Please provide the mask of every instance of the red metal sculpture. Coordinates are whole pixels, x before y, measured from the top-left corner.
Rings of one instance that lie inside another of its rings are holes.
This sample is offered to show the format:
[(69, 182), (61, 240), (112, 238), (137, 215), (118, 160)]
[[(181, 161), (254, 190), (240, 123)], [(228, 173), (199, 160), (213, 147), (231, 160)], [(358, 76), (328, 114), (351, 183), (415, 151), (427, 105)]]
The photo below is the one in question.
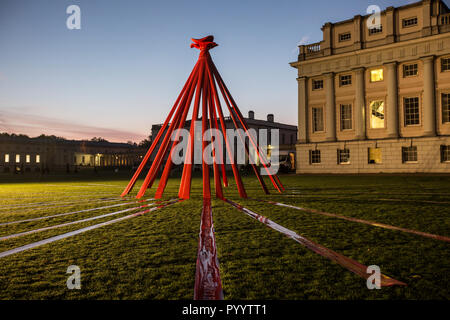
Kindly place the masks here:
[[(233, 123), (236, 129), (243, 129), (245, 136), (239, 133), (239, 138), (244, 145), (247, 156), (249, 156), (248, 146), (244, 142), (247, 137), (255, 150), (273, 185), (278, 192), (284, 191), (284, 187), (278, 177), (270, 174), (268, 161), (261, 151), (255, 138), (249, 133), (247, 124), (212, 60), (208, 50), (217, 46), (212, 35), (201, 39), (192, 39), (191, 48), (194, 47), (200, 50), (199, 58), (195, 66), (163, 125), (135, 173), (122, 194), (124, 196), (130, 193), (138, 178), (160, 141), (160, 147), (155, 156), (154, 160), (136, 197), (141, 198), (152, 185), (167, 153), (169, 152), (155, 195), (157, 199), (162, 197), (172, 166), (172, 153), (179, 140), (176, 136), (170, 147), (171, 137), (175, 130), (184, 128), (192, 100), (194, 100), (189, 139), (186, 152), (179, 191), (179, 199), (190, 199), (195, 129), (195, 120), (199, 120), (199, 114), (201, 111), (202, 129), (202, 137), (208, 128), (221, 129), (224, 138), (226, 152), (230, 160), (233, 173), (240, 197), (248, 198), (227, 138), (225, 122), (219, 95), (218, 87), (229, 112)], [(222, 151), (218, 146), (218, 142), (214, 140), (212, 144), (214, 182), (216, 198), (224, 199), (221, 180), (226, 188), (228, 184), (224, 162), (217, 159), (223, 159)], [(203, 199), (211, 199), (209, 168), (208, 164), (202, 159), (203, 189)], [(251, 164), (263, 190), (267, 195), (269, 192), (256, 164)], [(207, 143), (202, 138), (202, 151), (206, 149)]]

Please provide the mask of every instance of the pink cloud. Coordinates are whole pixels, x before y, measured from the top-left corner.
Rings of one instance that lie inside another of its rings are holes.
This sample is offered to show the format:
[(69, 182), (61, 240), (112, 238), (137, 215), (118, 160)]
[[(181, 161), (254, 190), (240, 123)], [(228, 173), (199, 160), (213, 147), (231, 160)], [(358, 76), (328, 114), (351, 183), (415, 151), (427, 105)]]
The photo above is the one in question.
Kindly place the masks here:
[(69, 139), (90, 139), (93, 137), (101, 137), (110, 141), (121, 142), (131, 141), (138, 142), (148, 137), (140, 133), (109, 128), (97, 127), (73, 123), (64, 120), (26, 113), (14, 111), (0, 110), (0, 132), (17, 133), (26, 134), (33, 137), (42, 134), (60, 136)]

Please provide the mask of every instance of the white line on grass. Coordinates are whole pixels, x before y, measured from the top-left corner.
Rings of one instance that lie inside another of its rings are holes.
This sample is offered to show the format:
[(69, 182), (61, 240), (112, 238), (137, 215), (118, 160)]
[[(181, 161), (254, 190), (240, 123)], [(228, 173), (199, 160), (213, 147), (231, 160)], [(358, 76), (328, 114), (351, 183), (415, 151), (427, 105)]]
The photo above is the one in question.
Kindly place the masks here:
[(151, 203), (148, 203), (150, 204), (145, 204), (137, 207), (129, 208), (122, 210), (97, 216), (92, 217), (79, 220), (65, 223), (46, 227), (14, 234), (1, 237), (0, 236), (0, 241), (2, 241), (22, 236), (40, 232), (58, 228), (67, 226), (80, 223), (87, 222), (94, 220), (111, 216), (139, 209), (153, 205), (155, 204)]
[(124, 220), (143, 215), (150, 212), (163, 208), (183, 200), (178, 199), (163, 205), (145, 210), (125, 216), (94, 225), (76, 230), (56, 236), (32, 243), (6, 251), (0, 253), (0, 258), (1, 258), (17, 253), (40, 246), (47, 244), (66, 238), (86, 232), (95, 229), (108, 225), (116, 223)]
[(117, 204), (100, 207), (94, 208), (85, 209), (77, 211), (70, 212), (52, 215), (50, 216), (45, 216), (33, 218), (22, 220), (8, 222), (0, 223), (0, 226), (21, 223), (26, 222), (35, 221), (52, 218), (57, 217), (70, 215), (78, 213), (87, 212), (111, 208), (121, 206), (132, 204), (139, 202), (154, 200), (155, 199), (152, 198), (144, 200)]

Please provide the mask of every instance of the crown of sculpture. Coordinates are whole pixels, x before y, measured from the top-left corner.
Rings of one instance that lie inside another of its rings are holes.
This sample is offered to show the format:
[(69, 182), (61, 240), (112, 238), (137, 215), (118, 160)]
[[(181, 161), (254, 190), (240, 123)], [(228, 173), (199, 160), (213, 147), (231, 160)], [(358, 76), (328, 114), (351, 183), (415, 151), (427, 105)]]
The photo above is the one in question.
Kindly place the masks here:
[(202, 51), (207, 51), (219, 45), (213, 41), (214, 39), (215, 38), (211, 35), (208, 36), (200, 39), (195, 39), (193, 38), (191, 39), (193, 42), (190, 47), (192, 48), (194, 47)]

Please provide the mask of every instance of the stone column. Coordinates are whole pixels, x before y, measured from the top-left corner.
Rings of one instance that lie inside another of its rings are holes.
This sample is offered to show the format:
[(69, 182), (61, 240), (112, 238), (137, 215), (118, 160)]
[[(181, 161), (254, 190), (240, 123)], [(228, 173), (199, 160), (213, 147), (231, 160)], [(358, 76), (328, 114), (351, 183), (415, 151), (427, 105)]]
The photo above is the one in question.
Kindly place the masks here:
[(398, 105), (398, 97), (397, 74), (397, 62), (394, 62), (385, 64), (387, 72), (387, 96), (385, 116), (386, 120), (387, 134), (389, 138), (398, 138), (399, 134), (398, 125), (398, 112), (399, 114)]
[(336, 141), (336, 119), (335, 96), (334, 77), (334, 73), (326, 73), (325, 76), (326, 101), (325, 111), (326, 119), (325, 118), (326, 126), (326, 141)]
[(422, 24), (423, 28), (422, 29), (422, 35), (423, 37), (428, 36), (432, 34), (431, 20), (432, 12), (432, 1), (430, 0), (424, 0), (423, 2), (422, 0), (423, 17)]
[(362, 140), (366, 139), (366, 122), (365, 115), (366, 111), (365, 100), (365, 80), (364, 76), (365, 70), (364, 68), (359, 68), (354, 70), (355, 72), (355, 101), (354, 112), (355, 134), (357, 140)]
[(307, 128), (308, 120), (308, 115), (307, 92), (308, 94), (307, 87), (307, 79), (308, 78), (304, 77), (297, 78), (298, 84), (298, 139), (299, 143), (307, 143), (308, 139), (308, 126)]
[(362, 49), (362, 38), (361, 25), (362, 19), (361, 15), (357, 15), (355, 16), (354, 17), (354, 29), (353, 44), (354, 50), (358, 50)]
[(332, 37), (332, 29), (333, 25), (329, 22), (325, 24), (324, 24), (322, 28), (323, 34), (323, 41), (321, 44), (321, 49), (324, 53), (325, 56), (333, 54), (332, 53), (333, 44)]
[(391, 43), (395, 42), (395, 15), (394, 17), (395, 12), (395, 8), (391, 6), (391, 7), (386, 8), (386, 35), (385, 39), (386, 43)]
[(423, 95), (422, 107), (423, 117), (422, 115), (423, 123), (424, 136), (436, 136), (436, 118), (435, 89), (434, 62), (434, 56), (429, 56), (427, 57), (423, 57), (422, 60), (424, 65), (423, 88), (424, 88)]

